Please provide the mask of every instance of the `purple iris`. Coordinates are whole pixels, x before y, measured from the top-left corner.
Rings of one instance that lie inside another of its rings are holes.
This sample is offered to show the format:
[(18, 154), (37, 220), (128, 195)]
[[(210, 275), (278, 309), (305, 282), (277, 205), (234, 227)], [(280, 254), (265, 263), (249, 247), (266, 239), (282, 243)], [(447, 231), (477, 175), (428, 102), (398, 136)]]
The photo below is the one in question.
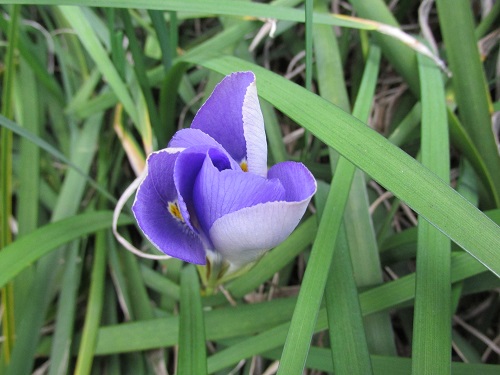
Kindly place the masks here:
[(190, 128), (178, 131), (165, 149), (152, 153), (147, 159), (147, 175), (139, 187), (132, 209), (139, 226), (149, 240), (161, 251), (171, 256), (196, 264), (206, 264), (206, 258), (218, 257), (238, 268), (256, 260), (266, 251), (276, 246), (289, 236), (299, 222), (316, 190), (316, 180), (303, 164), (295, 162), (282, 162), (267, 170), (267, 147), (263, 119), (258, 100), (254, 74), (250, 72), (238, 72), (225, 77), (215, 88), (213, 93), (196, 115)]

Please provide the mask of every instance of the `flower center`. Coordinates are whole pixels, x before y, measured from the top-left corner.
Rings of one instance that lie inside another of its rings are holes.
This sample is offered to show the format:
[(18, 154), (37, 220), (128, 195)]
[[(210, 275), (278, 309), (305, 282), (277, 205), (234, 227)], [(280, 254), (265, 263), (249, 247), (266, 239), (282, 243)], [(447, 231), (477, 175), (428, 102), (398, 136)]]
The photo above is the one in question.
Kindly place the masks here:
[(248, 166), (246, 161), (244, 159), (240, 164), (240, 168), (243, 170), (241, 171), (248, 172)]
[(177, 201), (173, 201), (175, 202), (168, 202), (168, 209), (170, 213), (174, 218), (182, 223), (184, 223), (185, 222), (183, 218)]

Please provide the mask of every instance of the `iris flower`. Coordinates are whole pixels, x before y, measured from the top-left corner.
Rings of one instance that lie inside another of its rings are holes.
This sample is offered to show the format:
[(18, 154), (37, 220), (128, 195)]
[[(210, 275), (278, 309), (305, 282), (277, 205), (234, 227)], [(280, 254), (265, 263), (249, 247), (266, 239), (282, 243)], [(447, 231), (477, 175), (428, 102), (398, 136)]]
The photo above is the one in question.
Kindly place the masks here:
[(302, 163), (286, 161), (267, 169), (267, 146), (263, 118), (258, 99), (254, 73), (250, 72), (238, 72), (225, 77), (216, 87), (212, 94), (196, 115), (190, 128), (180, 130), (173, 137), (166, 148), (151, 154), (147, 160), (147, 175), (139, 187), (132, 210), (140, 228), (153, 245), (166, 254), (200, 266), (217, 259), (236, 270), (255, 261), (267, 251), (284, 241), (298, 224), (316, 190), (316, 180)]

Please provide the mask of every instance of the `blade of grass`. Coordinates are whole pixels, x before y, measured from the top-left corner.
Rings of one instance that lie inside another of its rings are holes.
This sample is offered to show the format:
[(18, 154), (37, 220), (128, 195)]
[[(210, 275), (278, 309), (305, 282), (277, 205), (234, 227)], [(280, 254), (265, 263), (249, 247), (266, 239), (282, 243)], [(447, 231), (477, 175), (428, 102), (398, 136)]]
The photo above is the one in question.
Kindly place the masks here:
[[(18, 46), (20, 54), (31, 67), (40, 83), (47, 88), (47, 89), (54, 97), (59, 104), (64, 103), (64, 95), (59, 85), (54, 77), (50, 75), (46, 68), (37, 57), (34, 51), (34, 47), (27, 37), (22, 34), (17, 37), (19, 37)], [(6, 33), (10, 24), (10, 23), (2, 17), (0, 17), (0, 27)], [(17, 29), (21, 32), (23, 29)]]
[[(18, 187), (15, 192), (17, 203), (16, 215), (18, 222), (18, 238), (37, 229), (39, 220), (40, 178), (40, 151), (38, 147), (25, 139), (21, 139), (19, 143), (19, 164), (17, 170), (14, 165), (14, 174), (18, 176)], [(41, 105), (38, 93), (38, 86), (34, 74), (24, 59), (21, 59), (15, 87), (16, 117), (20, 124), (38, 136), (41, 128), (39, 110)], [(14, 282), (16, 305), (24, 304), (30, 293), (34, 269), (31, 267), (16, 278)]]
[(58, 308), (56, 318), (56, 323), (50, 357), (49, 375), (67, 374), (71, 356), (70, 353), (74, 327), (75, 317), (82, 264), (80, 258), (82, 254), (79, 250), (80, 245), (80, 241), (73, 241), (68, 248), (67, 266), (64, 272), (62, 282), (64, 287), (60, 291)]
[(306, 77), (305, 86), (307, 90), (311, 91), (312, 87), (312, 81), (313, 49), (313, 0), (305, 0), (305, 53), (306, 73)]
[[(500, 259), (494, 250), (500, 247), (500, 227), (493, 222), (435, 175), (374, 131), (333, 105), (298, 86), (260, 67), (233, 57), (227, 56), (203, 61), (199, 61), (192, 57), (192, 61), (225, 74), (235, 70), (253, 70), (256, 74), (259, 85), (259, 94), (298, 123), (312, 131), (316, 136), (338, 151), (345, 157), (408, 204), (412, 208), (472, 255), (497, 275), (500, 275)], [(335, 118), (335, 126), (330, 125)]]
[[(378, 251), (365, 243), (350, 248), (352, 255), (335, 253), (330, 274), (325, 292), (329, 323), (330, 340), (332, 344), (332, 355), (336, 368), (336, 372), (343, 373), (348, 369), (354, 373), (371, 373), (371, 367), (363, 322), (359, 308), (359, 303), (353, 275), (353, 271), (359, 275), (359, 270), (365, 262), (368, 269), (376, 267), (375, 271), (381, 281), (378, 258)], [(331, 27), (318, 25), (315, 28), (315, 35), (318, 75), (318, 80), (321, 96), (327, 99), (331, 98), (332, 102), (347, 111), (350, 107), (344, 81), (341, 57), (336, 38)], [(362, 87), (354, 108), (354, 115), (359, 118), (368, 118), (377, 77), (380, 52), (377, 48), (373, 48), (364, 73)], [(353, 181), (352, 186), (344, 185), (344, 189), (351, 190), (344, 215), (345, 228), (341, 229), (342, 242), (338, 242), (335, 252), (349, 250), (350, 244), (356, 244), (357, 234), (348, 230), (347, 234), (356, 234), (356, 239), (345, 238), (347, 228), (359, 225), (360, 221), (370, 221), (368, 210), (362, 213), (363, 217), (349, 218), (348, 206), (354, 201), (359, 201), (359, 196), (355, 196), (353, 191), (365, 191), (364, 178), (357, 178), (357, 182)], [(371, 317), (373, 323), (365, 325), (368, 331), (376, 331), (371, 335), (382, 341), (387, 336), (384, 330), (388, 326), (375, 317)], [(319, 12), (326, 12), (326, 4), (317, 2), (315, 8)], [(348, 300), (349, 310), (338, 304), (339, 298)], [(367, 256), (366, 251), (375, 253), (376, 258), (374, 263), (372, 256)], [(350, 331), (344, 330), (346, 321), (349, 321)], [(351, 256), (357, 256), (357, 261), (351, 264)], [(338, 161), (338, 166), (346, 161)], [(341, 273), (334, 277), (332, 273)], [(351, 173), (355, 174), (354, 167)], [(350, 241), (349, 245), (344, 241)], [(365, 272), (368, 276), (371, 272)]]
[[(206, 334), (206, 340), (217, 340), (253, 334), (267, 330), (287, 321), (282, 338), (266, 349), (259, 347), (251, 346), (252, 350), (247, 356), (257, 355), (263, 351), (283, 345), (289, 326), (289, 320), (296, 302), (295, 298), (273, 300), (266, 303), (250, 304), (211, 310), (205, 312)], [(178, 336), (178, 317), (172, 317), (117, 325), (101, 328), (96, 353), (102, 355), (107, 354), (129, 352), (176, 345)], [(360, 293), (361, 308), (364, 316), (396, 307), (409, 302), (414, 298), (415, 290), (415, 275), (412, 274)], [(478, 274), (485, 274), (485, 268), (467, 253), (461, 253), (452, 257), (452, 282), (458, 282)], [(322, 321), (318, 320), (317, 332), (327, 328), (326, 313)], [(233, 357), (234, 362), (224, 365), (228, 366), (239, 361), (242, 357)], [(500, 210), (495, 220), (500, 222)], [(163, 335), (155, 335), (157, 331), (162, 331)], [(281, 311), (277, 316), (272, 311)], [(273, 334), (267, 338), (273, 339)]]
[(172, 65), (173, 57), (172, 53), (177, 45), (177, 44), (171, 45), (171, 36), (166, 26), (164, 17), (162, 11), (154, 10), (148, 10), (149, 15), (156, 33), (161, 51), (161, 58), (166, 74)]
[(481, 155), (493, 181), (495, 189), (495, 200), (496, 206), (500, 206), (500, 172), (500, 159), (494, 137), (492, 133), (491, 114), (491, 102), (474, 32), (473, 16), (470, 2), (466, 0), (451, 1), (447, 0), (438, 0), (436, 3), (438, 11), (440, 28), (442, 33), (450, 66), (453, 73), (452, 83), (461, 121), (477, 149), (481, 151)]
[[(30, 4), (92, 6), (107, 7), (164, 10), (185, 12), (224, 15), (259, 18), (273, 18), (298, 22), (305, 22), (305, 15), (303, 10), (282, 6), (251, 2), (228, 0), (205, 0), (201, 2), (197, 0), (151, 0), (146, 3), (140, 0), (32, 0)], [(354, 20), (350, 20), (332, 15), (322, 15), (314, 14), (314, 22), (347, 27), (353, 27), (363, 29), (374, 29), (373, 26)], [(4, 4), (22, 4), (25, 0), (5, 0)]]
[[(217, 340), (255, 334), (273, 327), (289, 320), (296, 302), (296, 298), (284, 298), (262, 303), (240, 305), (204, 311), (205, 329), (206, 340)], [(163, 347), (170, 347), (178, 344), (179, 332), (179, 316), (153, 319), (105, 327), (100, 329), (96, 353), (100, 355), (128, 352)], [(273, 311), (280, 311), (280, 314), (274, 314)]]
[(317, 317), (334, 252), (335, 245), (349, 191), (345, 186), (350, 186), (352, 179), (354, 168), (351, 163), (341, 163), (342, 159), (338, 163), (325, 206), (324, 213), (319, 223), (318, 231), (303, 279), (297, 303), (291, 322), (277, 375), (288, 374), (302, 374), (307, 354)]
[(40, 148), (46, 151), (57, 159), (70, 167), (88, 182), (92, 186), (98, 190), (104, 196), (114, 203), (116, 203), (116, 199), (93, 179), (87, 175), (84, 171), (53, 146), (35, 134), (10, 120), (0, 114), (0, 127), (10, 130), (14, 133), (26, 139)]
[[(0, 254), (0, 286), (3, 286), (17, 274), (42, 256), (54, 250), (58, 247), (70, 241), (87, 235), (101, 229), (111, 228), (112, 215), (112, 211), (97, 211), (94, 212), (76, 215), (69, 218), (54, 222), (41, 227), (35, 231), (22, 237), (15, 242), (4, 248)], [(123, 216), (119, 221), (119, 225), (125, 225), (133, 223), (133, 218)]]
[[(135, 31), (128, 10), (122, 8), (120, 15), (125, 27), (125, 32), (128, 38), (129, 42), (130, 51), (132, 55), (134, 63), (133, 68), (143, 96), (146, 102), (149, 116), (159, 144), (167, 144), (168, 139), (165, 139), (165, 132), (162, 126), (153, 96), (146, 72), (146, 66), (143, 57), (143, 52), (135, 33)], [(147, 132), (142, 124), (136, 124), (142, 131), (143, 137)]]
[[(411, 359), (409, 358), (386, 356), (372, 355), (371, 358), (373, 365), (375, 375), (408, 375), (411, 371)], [(495, 375), (499, 370), (499, 365), (479, 364), (469, 364), (458, 362), (452, 362), (452, 375), (467, 375), (474, 374)], [(333, 372), (333, 364), (327, 353), (329, 349), (317, 347), (312, 347), (307, 362), (307, 367), (311, 369), (327, 372)], [(279, 359), (280, 354), (279, 350), (274, 350), (264, 354), (264, 357), (271, 359)]]
[[(31, 303), (35, 305), (38, 309), (27, 309), (21, 318), (21, 323), (19, 327), (16, 345), (13, 352), (12, 361), (7, 373), (9, 375), (21, 375), (30, 373), (33, 365), (34, 355), (39, 338), (39, 333), (43, 325), (54, 292), (58, 285), (58, 276), (65, 269), (67, 253), (61, 248), (46, 255), (38, 260), (33, 286)], [(90, 171), (96, 149), (102, 123), (102, 113), (97, 113), (85, 122), (75, 135), (72, 151), (72, 161), (83, 171)], [(69, 169), (66, 175), (62, 186), (58, 194), (58, 199), (56, 205), (52, 210), (51, 220), (56, 221), (72, 216), (80, 209), (85, 190), (84, 179), (76, 171)], [(30, 245), (35, 247), (41, 246), (39, 243)], [(41, 253), (47, 253), (46, 249)], [(48, 241), (44, 239), (39, 242)]]
[(479, 39), (486, 35), (488, 31), (495, 23), (500, 14), (500, 3), (496, 2), (497, 3), (494, 3), (490, 11), (489, 12), (483, 19), (480, 23), (475, 30), (475, 35), (476, 39)]
[[(13, 136), (11, 131), (3, 127), (0, 132), (1, 147), (0, 156), (0, 248), (3, 249), (12, 242), (12, 234), (10, 224), (12, 213), (12, 162)], [(11, 6), (11, 20), (9, 26), (7, 37), (9, 42), (5, 59), (5, 71), (3, 79), (1, 113), (7, 118), (12, 118), (14, 114), (14, 83), (15, 67), (14, 58), (17, 47), (18, 31), (20, 15), (20, 6)], [(3, 346), (3, 359), (7, 365), (10, 361), (15, 339), (14, 304), (14, 291), (13, 284), (9, 283), (1, 289), (1, 304), (3, 308), (2, 321), (2, 332), (5, 339)]]
[[(357, 286), (362, 290), (366, 288), (382, 284), (383, 278), (375, 233), (372, 220), (369, 211), (369, 204), (364, 173), (358, 169), (355, 174), (351, 188), (344, 218), (353, 271)], [(353, 115), (364, 122), (368, 121), (378, 76), (380, 60), (380, 48), (373, 44), (369, 49), (358, 95), (353, 110)], [(367, 339), (370, 353), (392, 355), (396, 354), (390, 316), (386, 313), (374, 314), (364, 318)]]
[[(450, 354), (451, 340), (451, 315), (450, 258), (451, 244), (449, 239), (425, 220), (420, 219), (418, 225), (418, 236), (415, 305), (412, 348), (412, 374), (448, 374), (451, 370), (451, 358)], [(444, 181), (449, 181), (450, 170), (448, 153), (449, 147), (446, 108), (444, 86), (439, 70), (430, 64), (429, 60), (421, 56), (417, 56), (419, 67), (422, 107), (422, 129), (421, 152), (422, 164), (428, 167), (440, 178)]]
[(207, 366), (205, 342), (205, 325), (201, 301), (198, 275), (194, 266), (190, 265), (183, 269), (181, 273), (180, 317), (179, 318), (179, 341), (178, 366), (177, 375), (207, 374)]
[[(412, 91), (415, 95), (419, 96), (419, 81), (415, 74), (418, 68), (414, 51), (407, 46), (397, 41), (393, 38), (380, 34), (375, 33), (374, 38), (377, 44), (380, 45), (384, 55), (409, 84)], [(381, 22), (393, 26), (400, 27), (396, 19), (386, 3), (382, 0), (373, 0), (369, 1), (359, 0), (349, 0), (357, 14), (361, 17)]]
[(136, 126), (140, 126), (139, 117), (136, 108), (127, 88), (126, 84), (122, 81), (120, 76), (110, 60), (106, 51), (97, 37), (95, 32), (86, 18), (81, 9), (75, 7), (61, 6), (60, 9), (64, 16), (78, 35), (80, 40), (112, 88), (116, 96), (119, 98), (128, 114)]
[(106, 243), (107, 231), (100, 230), (96, 233), (92, 272), (91, 276), (89, 296), (88, 300), (87, 307), (80, 345), (74, 374), (83, 375), (90, 374), (91, 372), (97, 338), (98, 330), (101, 318), (103, 304), (106, 264)]
[(366, 335), (361, 315), (361, 311), (350, 255), (350, 251), (344, 227), (342, 226), (339, 232), (332, 264), (325, 291), (331, 344), (331, 354), (333, 361), (335, 374), (351, 374), (368, 375), (373, 373)]

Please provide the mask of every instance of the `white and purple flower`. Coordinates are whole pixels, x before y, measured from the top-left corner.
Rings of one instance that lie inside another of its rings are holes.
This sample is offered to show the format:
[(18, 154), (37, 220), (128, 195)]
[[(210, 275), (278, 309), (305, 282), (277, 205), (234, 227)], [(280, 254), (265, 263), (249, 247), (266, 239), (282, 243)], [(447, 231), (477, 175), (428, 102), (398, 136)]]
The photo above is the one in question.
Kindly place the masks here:
[(151, 242), (163, 253), (199, 265), (206, 264), (207, 259), (220, 258), (237, 269), (258, 259), (263, 253), (279, 244), (290, 235), (299, 222), (316, 190), (316, 180), (303, 164), (295, 162), (282, 162), (267, 170), (267, 147), (263, 118), (258, 100), (254, 74), (250, 72), (238, 72), (225, 77), (216, 87), (210, 97), (198, 112), (190, 128), (178, 131), (165, 149), (152, 153), (147, 159), (147, 175), (139, 187), (132, 209), (140, 228)]

